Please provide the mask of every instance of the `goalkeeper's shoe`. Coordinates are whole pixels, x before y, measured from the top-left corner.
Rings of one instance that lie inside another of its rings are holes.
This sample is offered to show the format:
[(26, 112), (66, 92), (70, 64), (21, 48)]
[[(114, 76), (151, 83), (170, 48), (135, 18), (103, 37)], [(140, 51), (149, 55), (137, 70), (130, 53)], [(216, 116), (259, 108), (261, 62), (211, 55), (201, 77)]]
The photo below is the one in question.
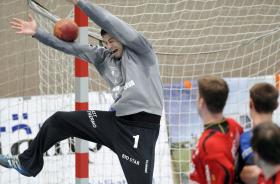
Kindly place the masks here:
[(21, 174), (25, 176), (31, 176), (21, 165), (17, 156), (1, 155), (0, 156), (0, 165), (2, 165), (4, 167), (9, 168), (13, 168), (19, 172)]

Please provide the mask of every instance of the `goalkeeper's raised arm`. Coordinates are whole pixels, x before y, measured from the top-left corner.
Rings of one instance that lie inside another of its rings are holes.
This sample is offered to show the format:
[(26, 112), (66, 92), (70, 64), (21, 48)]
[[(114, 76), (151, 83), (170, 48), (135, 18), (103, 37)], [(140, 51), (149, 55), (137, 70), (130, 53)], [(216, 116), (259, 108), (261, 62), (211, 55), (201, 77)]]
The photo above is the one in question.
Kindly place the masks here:
[(91, 2), (84, 0), (73, 0), (73, 2), (87, 14), (89, 18), (109, 34), (119, 41), (125, 46), (139, 53), (148, 52), (151, 50), (151, 46), (149, 42), (139, 33), (127, 23), (121, 20), (114, 15), (109, 12), (101, 7), (91, 3)]
[(15, 29), (17, 34), (29, 35), (35, 38), (42, 43), (53, 48), (68, 54), (76, 56), (96, 65), (104, 60), (105, 49), (101, 47), (95, 46), (90, 46), (87, 44), (81, 44), (77, 42), (66, 42), (45, 31), (37, 25), (36, 21), (34, 19), (30, 14), (29, 17), (27, 21), (18, 18), (14, 18), (10, 23), (12, 28)]

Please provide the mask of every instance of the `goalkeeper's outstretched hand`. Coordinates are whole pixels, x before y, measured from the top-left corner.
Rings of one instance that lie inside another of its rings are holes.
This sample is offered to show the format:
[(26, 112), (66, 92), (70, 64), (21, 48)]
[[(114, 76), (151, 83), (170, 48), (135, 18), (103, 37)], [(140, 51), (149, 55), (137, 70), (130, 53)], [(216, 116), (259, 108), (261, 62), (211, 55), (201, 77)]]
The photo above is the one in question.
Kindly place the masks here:
[(32, 36), (36, 33), (37, 25), (36, 21), (35, 21), (31, 15), (29, 15), (28, 21), (25, 21), (21, 19), (15, 18), (12, 19), (14, 20), (10, 22), (12, 28), (16, 30), (17, 32), (15, 33), (20, 34), (30, 35)]

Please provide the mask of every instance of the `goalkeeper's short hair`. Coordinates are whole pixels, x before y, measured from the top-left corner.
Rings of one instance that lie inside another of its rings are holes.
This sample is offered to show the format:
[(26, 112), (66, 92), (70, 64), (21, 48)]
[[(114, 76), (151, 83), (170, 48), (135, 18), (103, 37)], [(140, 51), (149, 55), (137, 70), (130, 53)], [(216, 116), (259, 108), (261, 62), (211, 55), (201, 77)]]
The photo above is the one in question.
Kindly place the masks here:
[(109, 34), (103, 29), (101, 29), (100, 34), (102, 36), (107, 35), (105, 34)]

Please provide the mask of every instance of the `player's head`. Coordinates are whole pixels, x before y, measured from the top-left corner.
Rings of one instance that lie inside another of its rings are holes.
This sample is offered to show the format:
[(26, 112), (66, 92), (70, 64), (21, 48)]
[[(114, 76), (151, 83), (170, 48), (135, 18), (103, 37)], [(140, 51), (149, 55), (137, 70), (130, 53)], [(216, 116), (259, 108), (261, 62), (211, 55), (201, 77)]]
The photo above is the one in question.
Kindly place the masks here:
[(118, 58), (116, 59), (120, 59), (122, 56), (124, 48), (122, 43), (104, 30), (102, 28), (101, 33), (100, 31), (103, 41), (104, 45), (106, 48), (111, 50), (113, 57)]
[(254, 85), (250, 90), (250, 111), (254, 111), (258, 113), (270, 113), (272, 114), (274, 110), (278, 107), (278, 99), (279, 93), (277, 89), (272, 85), (268, 83), (262, 82), (264, 83), (259, 83)]
[(262, 167), (263, 161), (270, 164), (271, 165), (276, 165), (280, 164), (280, 128), (275, 124), (271, 122), (269, 123), (263, 123), (256, 126), (253, 130), (253, 135), (251, 141), (253, 150), (257, 153), (256, 154), (255, 158), (257, 164)]
[(214, 114), (217, 113), (222, 113), (228, 96), (229, 90), (227, 83), (221, 78), (220, 78), (213, 76), (207, 76), (200, 78), (198, 81), (199, 94), (198, 103), (198, 108), (199, 112), (206, 108), (209, 112)]

